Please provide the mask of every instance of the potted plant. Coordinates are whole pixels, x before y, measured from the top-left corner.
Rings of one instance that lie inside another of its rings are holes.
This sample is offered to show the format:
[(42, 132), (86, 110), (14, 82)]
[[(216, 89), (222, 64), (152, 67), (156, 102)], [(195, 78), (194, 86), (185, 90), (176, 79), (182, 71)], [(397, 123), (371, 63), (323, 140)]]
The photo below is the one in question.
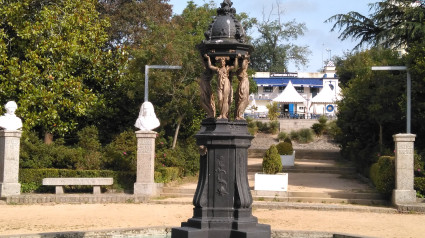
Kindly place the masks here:
[(295, 150), (293, 150), (292, 144), (288, 142), (280, 142), (276, 147), (280, 156), (281, 160), (282, 166), (294, 166), (295, 154)]
[(281, 160), (275, 145), (272, 145), (266, 152), (265, 156), (263, 158), (262, 169), (263, 167), (263, 173), (255, 173), (255, 190), (272, 191), (287, 191), (288, 183), (288, 173), (279, 173), (282, 169)]

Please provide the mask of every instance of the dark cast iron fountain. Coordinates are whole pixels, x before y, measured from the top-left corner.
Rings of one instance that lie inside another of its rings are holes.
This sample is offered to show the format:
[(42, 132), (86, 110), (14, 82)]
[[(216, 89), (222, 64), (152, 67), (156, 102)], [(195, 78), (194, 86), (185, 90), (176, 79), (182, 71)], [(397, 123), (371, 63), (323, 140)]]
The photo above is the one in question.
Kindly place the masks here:
[[(172, 229), (172, 238), (269, 238), (271, 234), (270, 225), (258, 224), (258, 219), (252, 215), (252, 197), (249, 186), (247, 174), (247, 165), (248, 149), (253, 138), (248, 132), (247, 123), (242, 116), (245, 109), (248, 104), (249, 88), (247, 71), (249, 60), (253, 47), (246, 43), (245, 32), (239, 21), (235, 18), (236, 10), (232, 7), (233, 3), (229, 0), (224, 0), (217, 12), (217, 15), (205, 35), (206, 39), (197, 46), (201, 54), (205, 68), (200, 84), (201, 96), (201, 104), (207, 113), (207, 118), (203, 120), (200, 130), (196, 136), (197, 142), (200, 149), (200, 172), (197, 188), (193, 200), (194, 208), (193, 217), (182, 223), (181, 227)], [(239, 84), (235, 97), (236, 107), (234, 121), (229, 121), (229, 109), (233, 99), (231, 80), (236, 74)], [(215, 102), (211, 87), (211, 81), (216, 71), (217, 75), (217, 91), (219, 115), (216, 119), (216, 113)]]

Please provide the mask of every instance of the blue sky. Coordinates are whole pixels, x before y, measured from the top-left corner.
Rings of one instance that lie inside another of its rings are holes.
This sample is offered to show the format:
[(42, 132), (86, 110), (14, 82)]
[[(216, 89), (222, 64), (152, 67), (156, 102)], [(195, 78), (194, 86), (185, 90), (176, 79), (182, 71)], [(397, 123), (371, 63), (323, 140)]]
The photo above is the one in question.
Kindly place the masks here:
[[(291, 63), (289, 66), (289, 71), (293, 71), (316, 72), (322, 68), (322, 57), (325, 61), (330, 55), (337, 55), (342, 56), (344, 52), (353, 48), (357, 43), (350, 39), (343, 41), (338, 40), (339, 32), (329, 32), (333, 24), (324, 22), (328, 17), (341, 13), (346, 13), (350, 11), (356, 11), (364, 15), (370, 15), (368, 3), (378, 2), (380, 0), (277, 0), (284, 11), (283, 18), (284, 22), (295, 19), (299, 23), (304, 22), (308, 29), (304, 36), (298, 39), (294, 44), (309, 46), (312, 53), (309, 57), (310, 61), (307, 66), (299, 69), (295, 68)], [(243, 12), (247, 13), (251, 17), (256, 17), (260, 22), (263, 18), (263, 11), (268, 15), (274, 4), (276, 9), (276, 0), (231, 0), (238, 13)], [(173, 7), (174, 14), (180, 14), (187, 4), (188, 0), (170, 0), (169, 2)], [(193, 0), (194, 4), (201, 5), (209, 2), (209, 0)], [(217, 7), (224, 1), (222, 0), (213, 0)]]

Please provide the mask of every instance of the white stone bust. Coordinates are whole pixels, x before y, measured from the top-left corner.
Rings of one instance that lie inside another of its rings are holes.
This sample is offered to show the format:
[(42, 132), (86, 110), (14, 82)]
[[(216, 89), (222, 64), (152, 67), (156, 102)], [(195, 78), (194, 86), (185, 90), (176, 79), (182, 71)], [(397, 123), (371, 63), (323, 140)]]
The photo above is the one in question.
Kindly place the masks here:
[(5, 104), (6, 112), (3, 116), (0, 116), (0, 128), (6, 130), (17, 130), (22, 128), (22, 122), (20, 118), (15, 115), (15, 112), (17, 108), (17, 104), (13, 101), (10, 101)]
[(135, 127), (140, 129), (142, 131), (151, 131), (156, 128), (159, 127), (160, 123), (158, 119), (155, 114), (153, 104), (150, 102), (144, 102), (141, 107), (140, 112), (135, 124)]

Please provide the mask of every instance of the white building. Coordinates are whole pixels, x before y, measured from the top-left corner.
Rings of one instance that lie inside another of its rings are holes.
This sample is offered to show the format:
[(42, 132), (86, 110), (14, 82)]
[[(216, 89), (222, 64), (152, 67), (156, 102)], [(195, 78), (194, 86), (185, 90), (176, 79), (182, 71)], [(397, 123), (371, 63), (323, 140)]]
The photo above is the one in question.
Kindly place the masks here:
[[(250, 99), (251, 103), (255, 100), (256, 107), (262, 110), (274, 100), (278, 101), (281, 114), (281, 117), (294, 118), (314, 118), (322, 115), (326, 115), (334, 118), (336, 109), (336, 102), (340, 97), (340, 91), (334, 63), (330, 61), (325, 68), (324, 73), (316, 72), (318, 73), (277, 73), (259, 72), (255, 74), (254, 78), (258, 87), (258, 93), (251, 95)], [(292, 87), (292, 84), (295, 90), (289, 88), (285, 90), (287, 86)], [(298, 95), (294, 95), (295, 91), (303, 98), (298, 97)], [(252, 112), (248, 106), (247, 113)]]

